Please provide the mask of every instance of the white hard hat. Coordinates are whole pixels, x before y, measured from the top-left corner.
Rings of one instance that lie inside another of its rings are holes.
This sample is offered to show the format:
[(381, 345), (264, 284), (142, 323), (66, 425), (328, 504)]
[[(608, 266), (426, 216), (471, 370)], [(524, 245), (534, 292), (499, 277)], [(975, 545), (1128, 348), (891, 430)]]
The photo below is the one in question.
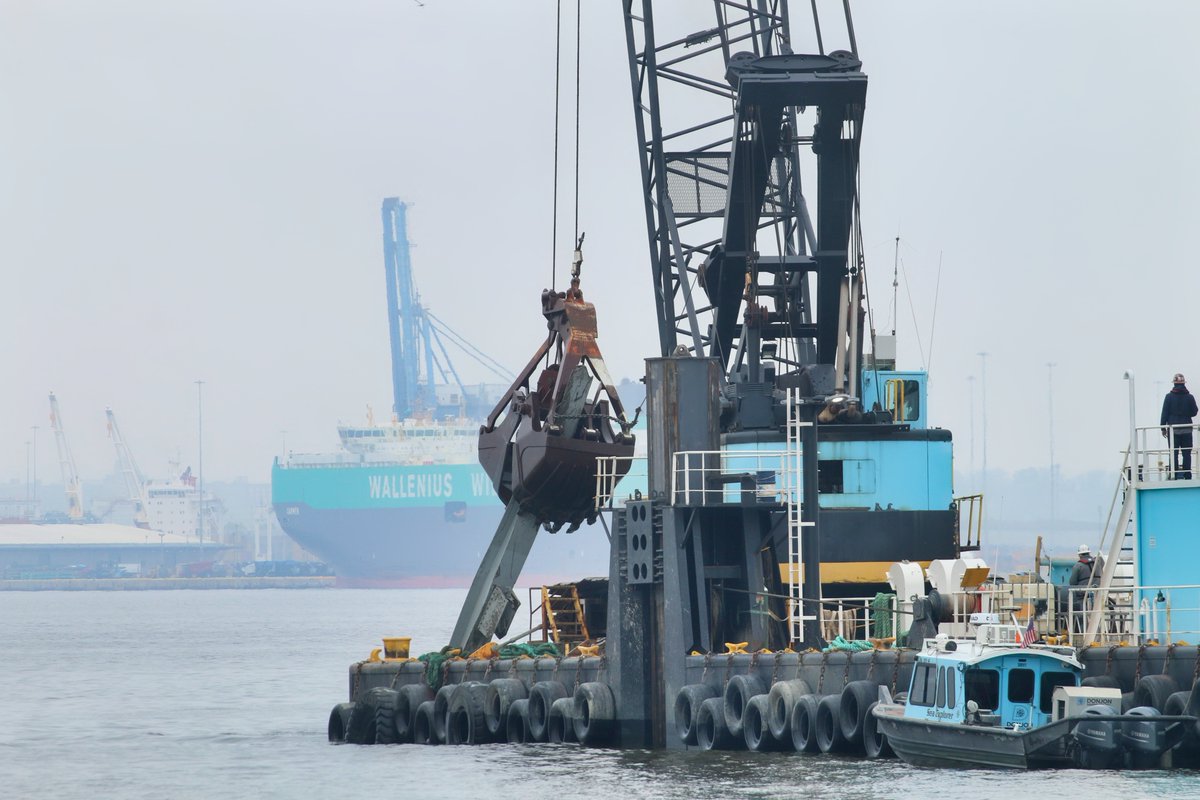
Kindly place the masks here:
[(1081, 544), (1078, 548), (1078, 554), (1082, 555), (1083, 554), (1090, 554), (1090, 549), (1089, 545), (1085, 544)]

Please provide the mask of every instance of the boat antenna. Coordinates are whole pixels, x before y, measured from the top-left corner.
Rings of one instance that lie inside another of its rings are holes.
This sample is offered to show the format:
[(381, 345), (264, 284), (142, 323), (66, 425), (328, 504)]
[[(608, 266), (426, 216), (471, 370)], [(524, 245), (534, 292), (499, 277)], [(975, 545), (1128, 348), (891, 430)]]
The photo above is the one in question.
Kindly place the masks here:
[(930, 345), (929, 358), (926, 370), (928, 376), (932, 370), (932, 361), (935, 343), (935, 335), (938, 301), (940, 293), (940, 278), (942, 271), (942, 267), (944, 251), (939, 251), (939, 259), (932, 313), (930, 336)]
[(893, 287), (893, 297), (891, 313), (891, 317), (892, 327), (891, 332), (892, 336), (896, 336), (896, 328), (898, 316), (897, 304), (898, 302), (898, 291), (899, 283), (898, 279), (899, 259), (898, 254), (900, 242), (900, 237), (898, 233), (895, 238), (894, 251), (893, 278), (892, 289)]

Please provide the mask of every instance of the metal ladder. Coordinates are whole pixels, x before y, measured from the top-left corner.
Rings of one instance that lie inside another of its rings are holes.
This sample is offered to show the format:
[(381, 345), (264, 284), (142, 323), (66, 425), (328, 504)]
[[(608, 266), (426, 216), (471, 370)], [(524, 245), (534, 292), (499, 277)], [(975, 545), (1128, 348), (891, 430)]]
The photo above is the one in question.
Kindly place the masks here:
[(549, 634), (550, 640), (557, 644), (586, 641), (590, 638), (587, 628), (576, 584), (560, 584), (542, 587), (542, 603), (545, 631)]
[[(803, 628), (805, 621), (816, 619), (816, 614), (805, 614), (802, 557), (802, 532), (805, 527), (813, 527), (814, 521), (804, 519), (803, 508), (803, 482), (801, 429), (814, 423), (800, 421), (798, 395), (795, 391), (788, 391), (786, 399), (787, 422), (786, 429), (786, 444), (783, 468), (784, 501), (787, 515), (788, 565), (787, 587), (788, 591), (788, 623), (791, 642), (803, 641)], [(819, 585), (815, 590), (815, 595), (819, 597), (821, 591)]]
[[(1077, 645), (1087, 646), (1100, 640), (1104, 634), (1105, 613), (1110, 596), (1117, 600), (1117, 604), (1108, 615), (1110, 624), (1127, 625), (1131, 631), (1138, 610), (1132, 602), (1133, 594), (1131, 588), (1136, 581), (1136, 558), (1135, 525), (1137, 488), (1130, 470), (1130, 449), (1127, 449), (1117, 481), (1098, 551), (1105, 556), (1103, 573), (1096, 582), (1099, 590), (1094, 594), (1093, 607), (1085, 616), (1085, 632)], [(1123, 490), (1124, 495), (1117, 521), (1110, 534), (1110, 524)], [(1127, 575), (1117, 575), (1117, 567), (1122, 564), (1132, 565)], [(1126, 597), (1130, 600), (1127, 605), (1120, 601)], [(1072, 640), (1079, 638), (1072, 634)]]

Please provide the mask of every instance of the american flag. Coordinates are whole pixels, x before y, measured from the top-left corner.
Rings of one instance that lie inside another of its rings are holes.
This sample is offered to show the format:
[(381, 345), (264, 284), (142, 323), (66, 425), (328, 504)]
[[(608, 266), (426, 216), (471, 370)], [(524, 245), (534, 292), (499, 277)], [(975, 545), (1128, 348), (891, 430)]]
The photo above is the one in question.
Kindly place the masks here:
[(1032, 644), (1036, 640), (1037, 636), (1035, 629), (1035, 617), (1031, 614), (1028, 624), (1021, 635), (1020, 647), (1025, 648)]

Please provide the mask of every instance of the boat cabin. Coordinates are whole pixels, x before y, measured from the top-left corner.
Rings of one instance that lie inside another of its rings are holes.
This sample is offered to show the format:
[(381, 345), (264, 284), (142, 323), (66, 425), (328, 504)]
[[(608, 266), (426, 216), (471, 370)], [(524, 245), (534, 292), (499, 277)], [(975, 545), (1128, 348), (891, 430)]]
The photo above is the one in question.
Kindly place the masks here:
[(1034, 728), (1052, 722), (1054, 689), (1060, 686), (1079, 686), (1082, 668), (1070, 649), (1041, 645), (1019, 646), (1021, 630), (1018, 626), (994, 625), (981, 628), (977, 639), (953, 639), (942, 635), (926, 642), (926, 649), (919, 654), (913, 672), (904, 713), (905, 718), (951, 723), (993, 725), (1009, 728)]

